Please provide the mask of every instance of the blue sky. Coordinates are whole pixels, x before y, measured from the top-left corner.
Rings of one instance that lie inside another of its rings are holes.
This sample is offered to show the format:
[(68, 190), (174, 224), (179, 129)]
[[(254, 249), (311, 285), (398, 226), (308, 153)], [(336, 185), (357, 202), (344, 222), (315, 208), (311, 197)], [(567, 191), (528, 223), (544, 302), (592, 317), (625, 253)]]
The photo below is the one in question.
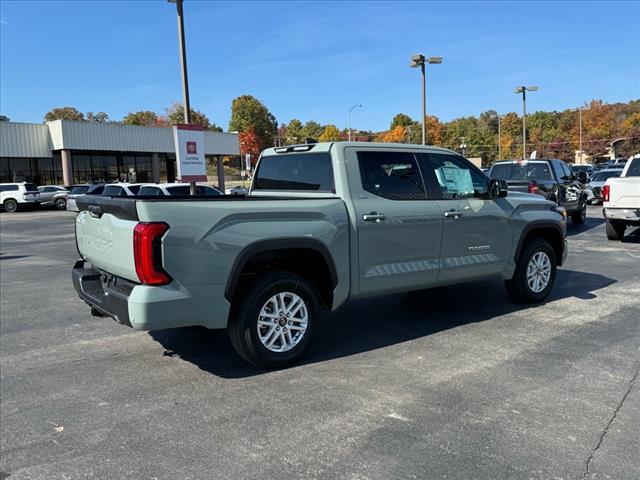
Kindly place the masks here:
[[(519, 97), (511, 92), (517, 84), (538, 85), (541, 90), (529, 96), (528, 110), (563, 110), (598, 97), (608, 102), (623, 102), (640, 98), (640, 2), (353, 2), (215, 2), (185, 0), (186, 32), (192, 105), (220, 126), (228, 127), (231, 99), (246, 93), (261, 99), (281, 123), (295, 118), (346, 127), (348, 107), (359, 102), (365, 106), (353, 112), (353, 128), (385, 130), (394, 114), (401, 112), (420, 118), (420, 72), (407, 66), (413, 52), (444, 56), (444, 64), (427, 67), (427, 111), (445, 120), (493, 109), (503, 113), (520, 110)], [(15, 121), (39, 122), (51, 107), (72, 105), (83, 111), (105, 111), (117, 121), (130, 111), (148, 110), (159, 112), (181, 97), (175, 7), (164, 0), (132, 1), (1, 1), (0, 6), (0, 111)]]

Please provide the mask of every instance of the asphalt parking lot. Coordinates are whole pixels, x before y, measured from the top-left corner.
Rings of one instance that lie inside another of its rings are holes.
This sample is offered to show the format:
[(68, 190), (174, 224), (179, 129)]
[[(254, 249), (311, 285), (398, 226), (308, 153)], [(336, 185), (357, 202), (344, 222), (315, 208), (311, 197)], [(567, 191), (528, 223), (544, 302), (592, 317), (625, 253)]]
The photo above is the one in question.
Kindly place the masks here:
[(233, 351), (225, 332), (194, 328), (147, 333), (133, 331), (110, 320), (90, 317), (89, 308), (76, 297), (69, 276), (76, 255), (72, 213), (53, 211), (0, 214), (0, 261), (1, 285), (0, 359), (1, 479), (241, 479), (298, 478), (343, 479), (640, 479), (640, 472), (640, 229), (630, 233), (624, 243), (607, 241), (599, 207), (590, 207), (587, 224), (570, 228), (570, 254), (547, 303), (527, 309), (510, 303), (499, 281), (482, 282), (435, 291), (392, 296), (349, 304), (325, 324), (305, 364), (282, 371), (262, 372), (245, 365)]

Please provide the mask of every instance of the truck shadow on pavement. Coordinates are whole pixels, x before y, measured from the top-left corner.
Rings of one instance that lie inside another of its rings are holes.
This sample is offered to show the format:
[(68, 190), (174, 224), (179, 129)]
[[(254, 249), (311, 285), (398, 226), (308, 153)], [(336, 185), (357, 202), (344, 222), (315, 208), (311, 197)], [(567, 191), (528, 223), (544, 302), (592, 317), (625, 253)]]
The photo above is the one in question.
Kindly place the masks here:
[[(507, 296), (500, 279), (466, 284), (350, 302), (332, 316), (327, 316), (317, 333), (313, 347), (304, 358), (302, 365), (331, 360), (393, 345), (472, 323), (486, 321), (524, 309), (537, 307), (513, 304)], [(150, 336), (165, 348), (164, 355), (192, 363), (201, 369), (223, 378), (241, 378), (266, 373), (243, 362), (232, 348), (226, 330), (211, 330), (195, 327), (163, 330), (150, 332)], [(598, 297), (596, 291), (617, 282), (603, 275), (560, 269), (554, 289), (546, 303), (574, 296), (586, 300)]]
[(567, 236), (569, 237), (580, 234), (584, 232), (601, 226), (604, 222), (604, 218), (592, 217), (588, 216), (585, 221), (582, 225), (574, 225), (570, 219), (567, 228)]

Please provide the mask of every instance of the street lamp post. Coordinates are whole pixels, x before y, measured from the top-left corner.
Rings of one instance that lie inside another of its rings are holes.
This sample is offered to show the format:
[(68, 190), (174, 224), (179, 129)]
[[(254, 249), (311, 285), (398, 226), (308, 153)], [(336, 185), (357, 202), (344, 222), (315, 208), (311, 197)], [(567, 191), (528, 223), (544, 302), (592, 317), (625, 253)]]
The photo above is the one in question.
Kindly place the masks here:
[(498, 160), (501, 160), (502, 155), (501, 152), (501, 118), (500, 114), (497, 114), (498, 124)]
[[(191, 124), (191, 114), (189, 94), (187, 69), (186, 48), (184, 28), (183, 3), (183, 0), (168, 0), (169, 3), (176, 3), (178, 30), (179, 56), (181, 67), (183, 98), (183, 102), (184, 120), (186, 124)], [(190, 181), (190, 195), (196, 195), (196, 181)]]
[(462, 152), (462, 156), (466, 158), (466, 150), (467, 146), (465, 142), (465, 137), (461, 137), (460, 139), (461, 141), (460, 148)]
[(420, 67), (422, 75), (422, 145), (426, 145), (426, 71), (425, 66), (427, 63), (432, 64), (441, 64), (443, 59), (437, 56), (430, 57), (426, 57), (422, 54), (416, 54), (411, 57), (410, 67), (415, 68)]
[(352, 134), (351, 125), (351, 112), (355, 109), (363, 106), (360, 104), (356, 104), (349, 108), (348, 115), (348, 140), (351, 141)]
[(584, 163), (583, 158), (583, 133), (582, 112), (582, 106), (580, 106), (579, 109), (579, 139), (580, 159), (580, 163), (583, 164)]
[(523, 160), (527, 159), (526, 158), (526, 92), (529, 91), (531, 92), (539, 90), (537, 86), (528, 86), (530, 87), (522, 86), (518, 86), (513, 92), (517, 94), (522, 93), (523, 105)]

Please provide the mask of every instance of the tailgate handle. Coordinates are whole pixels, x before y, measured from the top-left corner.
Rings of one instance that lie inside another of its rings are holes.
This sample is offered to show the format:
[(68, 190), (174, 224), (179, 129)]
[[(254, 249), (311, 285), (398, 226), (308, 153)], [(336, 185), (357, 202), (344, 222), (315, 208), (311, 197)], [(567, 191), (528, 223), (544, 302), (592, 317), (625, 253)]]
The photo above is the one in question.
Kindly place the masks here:
[(100, 218), (103, 214), (104, 213), (101, 207), (96, 205), (89, 205), (88, 208), (89, 213), (91, 217), (96, 218)]

